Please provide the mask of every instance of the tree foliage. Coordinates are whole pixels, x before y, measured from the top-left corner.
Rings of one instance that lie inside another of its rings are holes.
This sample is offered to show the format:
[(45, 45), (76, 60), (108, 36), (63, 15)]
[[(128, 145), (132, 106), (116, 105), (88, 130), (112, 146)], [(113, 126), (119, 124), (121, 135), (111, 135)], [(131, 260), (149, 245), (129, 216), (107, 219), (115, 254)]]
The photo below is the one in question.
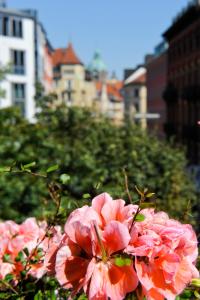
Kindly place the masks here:
[[(4, 109), (0, 111), (0, 166), (11, 166), (36, 162), (36, 165), (32, 167), (33, 171), (46, 171), (52, 165), (58, 165), (59, 169), (49, 175), (60, 177), (60, 184), (63, 190), (62, 206), (64, 210), (68, 211), (80, 204), (80, 201), (86, 202), (98, 192), (105, 191), (110, 192), (113, 197), (120, 195), (124, 198), (128, 198), (124, 182), (124, 168), (128, 178), (131, 197), (135, 200), (135, 185), (141, 188), (145, 187), (156, 193), (159, 209), (166, 209), (172, 217), (182, 217), (187, 210), (189, 200), (193, 206), (197, 201), (194, 186), (186, 171), (186, 159), (183, 151), (164, 141), (160, 141), (155, 137), (149, 135), (136, 126), (129, 124), (119, 127), (113, 126), (107, 119), (101, 118), (97, 119), (93, 112), (79, 108), (68, 108), (64, 105), (56, 103), (54, 96), (43, 96), (42, 89), (38, 88), (36, 96), (38, 106), (37, 123), (31, 124), (22, 118), (17, 110), (13, 108)], [(46, 186), (46, 181), (37, 177), (19, 174), (0, 173), (0, 218), (5, 219), (11, 218), (17, 220), (23, 219), (24, 216), (33, 215), (40, 217), (46, 216), (54, 207), (49, 198)]]

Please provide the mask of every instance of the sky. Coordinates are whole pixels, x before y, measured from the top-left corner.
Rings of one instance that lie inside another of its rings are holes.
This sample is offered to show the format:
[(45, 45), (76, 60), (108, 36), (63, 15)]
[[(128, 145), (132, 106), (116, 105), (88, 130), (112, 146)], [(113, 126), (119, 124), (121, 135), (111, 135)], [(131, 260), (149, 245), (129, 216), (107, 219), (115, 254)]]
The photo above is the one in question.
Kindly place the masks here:
[(85, 65), (90, 62), (95, 50), (98, 49), (110, 72), (115, 71), (119, 79), (123, 77), (123, 70), (126, 68), (133, 68), (144, 62), (144, 56), (148, 53), (152, 53), (153, 49), (161, 40), (162, 33), (169, 27), (174, 17), (188, 4), (189, 0), (56, 0), (7, 0), (7, 6), (11, 8), (19, 8), (24, 9), (28, 8), (37, 9), (39, 13), (39, 18), (43, 25), (47, 33), (49, 40), (54, 48), (62, 47), (66, 47), (70, 40), (73, 44), (76, 52)]

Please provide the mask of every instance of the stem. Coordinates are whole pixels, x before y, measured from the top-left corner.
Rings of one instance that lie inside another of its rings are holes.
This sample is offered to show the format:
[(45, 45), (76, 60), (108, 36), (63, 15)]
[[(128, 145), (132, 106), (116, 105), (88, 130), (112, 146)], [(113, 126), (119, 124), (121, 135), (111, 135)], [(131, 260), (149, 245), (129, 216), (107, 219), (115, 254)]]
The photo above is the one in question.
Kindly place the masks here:
[(135, 220), (137, 216), (141, 210), (139, 206), (138, 206), (137, 210), (133, 218), (129, 231), (130, 234), (131, 232), (131, 231), (135, 223)]
[(100, 237), (100, 235), (97, 228), (96, 224), (94, 224), (94, 227), (98, 242), (102, 253), (102, 258), (103, 262), (106, 262), (107, 258), (106, 252), (104, 246)]
[(7, 282), (3, 280), (1, 280), (2, 283), (11, 290), (12, 290), (14, 294), (19, 295), (19, 293)]
[(11, 170), (7, 171), (3, 171), (2, 173), (6, 173), (21, 174), (28, 174), (36, 177), (47, 178), (47, 177), (46, 175), (33, 172), (24, 170), (18, 170), (16, 171)]
[(128, 198), (131, 205), (132, 201), (132, 200), (128, 185), (128, 179), (125, 169), (123, 169), (124, 176), (125, 180), (125, 189), (128, 196)]

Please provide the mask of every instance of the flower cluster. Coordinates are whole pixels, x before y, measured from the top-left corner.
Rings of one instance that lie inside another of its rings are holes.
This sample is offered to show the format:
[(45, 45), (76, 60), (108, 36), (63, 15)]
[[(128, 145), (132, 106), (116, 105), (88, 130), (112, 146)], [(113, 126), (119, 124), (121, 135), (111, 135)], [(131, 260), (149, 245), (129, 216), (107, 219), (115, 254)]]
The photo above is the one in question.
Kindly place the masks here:
[(55, 276), (62, 288), (71, 289), (72, 297), (83, 290), (90, 300), (120, 300), (125, 298), (127, 294), (134, 291), (138, 299), (159, 300), (167, 299), (172, 300), (183, 291), (193, 278), (199, 278), (199, 273), (195, 266), (198, 253), (197, 248), (197, 238), (191, 226), (187, 224), (183, 224), (169, 218), (165, 212), (156, 212), (151, 208), (140, 210), (141, 219), (135, 218), (138, 212), (138, 205), (125, 205), (125, 201), (120, 199), (114, 201), (106, 192), (92, 199), (92, 206), (84, 206), (73, 211), (69, 217), (64, 227), (64, 235), (58, 227), (48, 228), (48, 235), (46, 223), (37, 224), (34, 218), (28, 219), (20, 225), (10, 221), (0, 224), (0, 275), (2, 279), (8, 274), (17, 274), (24, 269), (23, 260), (19, 260), (19, 253), (26, 253), (29, 264), (28, 274), (39, 278), (46, 274)]
[(61, 228), (59, 227), (48, 228), (46, 222), (37, 223), (36, 218), (29, 218), (19, 225), (12, 221), (8, 221), (0, 223), (0, 280), (5, 279), (8, 275), (12, 280), (13, 284), (17, 284), (19, 280), (22, 277), (30, 275), (37, 278), (41, 278), (47, 271), (47, 265), (49, 265), (55, 251), (54, 251), (61, 239)]

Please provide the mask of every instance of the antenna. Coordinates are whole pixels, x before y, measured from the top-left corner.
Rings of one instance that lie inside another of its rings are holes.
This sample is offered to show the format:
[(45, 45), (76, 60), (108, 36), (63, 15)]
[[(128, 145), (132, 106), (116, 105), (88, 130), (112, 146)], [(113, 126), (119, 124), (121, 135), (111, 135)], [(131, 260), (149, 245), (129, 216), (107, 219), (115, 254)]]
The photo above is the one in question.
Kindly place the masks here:
[(5, 8), (7, 5), (6, 0), (0, 0), (0, 7)]

